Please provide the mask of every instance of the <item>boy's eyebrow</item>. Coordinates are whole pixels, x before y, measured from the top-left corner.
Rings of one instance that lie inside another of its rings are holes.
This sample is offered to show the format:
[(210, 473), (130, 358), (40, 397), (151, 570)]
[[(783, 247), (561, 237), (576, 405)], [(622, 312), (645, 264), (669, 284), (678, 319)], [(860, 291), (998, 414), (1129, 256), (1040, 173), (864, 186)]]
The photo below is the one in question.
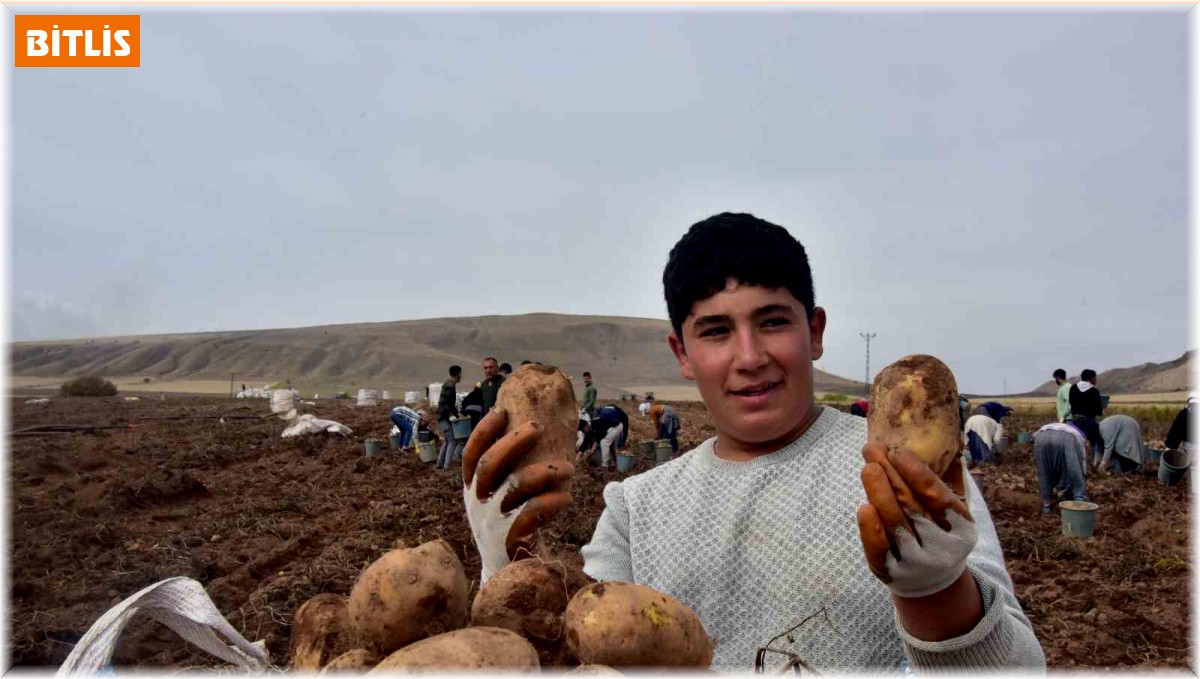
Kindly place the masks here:
[[(796, 315), (795, 311), (790, 307), (782, 304), (769, 304), (754, 310), (751, 314), (752, 317), (757, 318), (773, 314), (781, 313), (789, 315)], [(695, 320), (694, 325), (695, 327), (710, 325), (732, 324), (732, 319), (729, 315), (723, 314), (713, 314), (699, 317)]]

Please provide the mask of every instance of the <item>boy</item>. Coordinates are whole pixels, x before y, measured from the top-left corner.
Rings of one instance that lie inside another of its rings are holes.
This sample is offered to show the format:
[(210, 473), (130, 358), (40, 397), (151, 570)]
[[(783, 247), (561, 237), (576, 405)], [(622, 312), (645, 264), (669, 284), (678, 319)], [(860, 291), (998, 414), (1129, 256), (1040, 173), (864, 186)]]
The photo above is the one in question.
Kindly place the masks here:
[[(817, 670), (896, 671), (906, 659), (918, 668), (1044, 668), (1044, 655), (1015, 597), (986, 505), (958, 461), (941, 480), (910, 453), (866, 445), (866, 421), (815, 404), (812, 363), (822, 356), (826, 313), (815, 305), (805, 249), (782, 228), (751, 216), (725, 213), (695, 224), (671, 252), (662, 280), (673, 331), (667, 339), (685, 378), (695, 381), (719, 434), (672, 462), (604, 488), (606, 507), (583, 554), (585, 572), (598, 580), (636, 582), (674, 596), (698, 613), (714, 643), (714, 669), (745, 672), (753, 667), (757, 648), (823, 608), (825, 613), (778, 643)], [(574, 472), (562, 463), (533, 464), (507, 476), (507, 471), (537, 440), (538, 428), (526, 426), (497, 442), (507, 417), (499, 410), (486, 416), (464, 457), (464, 501), (487, 579), (511, 558), (539, 553), (536, 527), (570, 503), (569, 494), (548, 490)], [(777, 654), (767, 658), (777, 670), (785, 660)]]

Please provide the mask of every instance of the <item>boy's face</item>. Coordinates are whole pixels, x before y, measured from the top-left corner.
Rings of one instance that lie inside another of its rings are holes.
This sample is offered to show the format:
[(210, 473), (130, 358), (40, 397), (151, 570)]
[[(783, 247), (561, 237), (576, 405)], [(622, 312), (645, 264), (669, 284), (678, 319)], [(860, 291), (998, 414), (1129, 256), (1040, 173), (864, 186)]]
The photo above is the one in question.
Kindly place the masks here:
[(818, 307), (809, 322), (804, 305), (785, 289), (742, 285), (730, 278), (724, 290), (694, 304), (682, 327), (683, 338), (671, 333), (669, 341), (685, 378), (695, 381), (720, 433), (747, 452), (769, 452), (792, 442), (814, 410), (813, 361), (822, 357), (825, 311)]

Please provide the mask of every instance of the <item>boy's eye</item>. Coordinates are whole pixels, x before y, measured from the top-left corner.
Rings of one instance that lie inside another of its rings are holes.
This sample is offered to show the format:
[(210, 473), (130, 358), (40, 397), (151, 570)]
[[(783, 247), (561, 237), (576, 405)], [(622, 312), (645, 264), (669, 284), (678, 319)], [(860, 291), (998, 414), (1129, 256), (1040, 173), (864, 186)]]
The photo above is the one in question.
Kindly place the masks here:
[(780, 327), (790, 325), (791, 321), (785, 317), (772, 317), (764, 320), (763, 325), (769, 327)]
[(723, 326), (711, 326), (699, 332), (699, 337), (703, 338), (706, 337), (714, 337), (729, 333), (728, 329)]

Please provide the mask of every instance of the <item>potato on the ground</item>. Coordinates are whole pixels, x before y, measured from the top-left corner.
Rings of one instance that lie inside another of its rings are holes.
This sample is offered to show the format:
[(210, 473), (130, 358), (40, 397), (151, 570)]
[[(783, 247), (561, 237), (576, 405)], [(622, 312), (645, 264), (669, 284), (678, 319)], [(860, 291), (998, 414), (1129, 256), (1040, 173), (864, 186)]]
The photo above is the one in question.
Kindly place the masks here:
[(462, 564), (448, 542), (438, 539), (413, 548), (389, 551), (366, 568), (359, 576), (350, 594), (349, 619), (365, 648), (382, 656), (421, 639), (461, 628), (466, 624), (468, 617), (468, 584)]
[(494, 669), (509, 671), (536, 671), (539, 667), (538, 654), (530, 643), (518, 634), (509, 630), (491, 627), (470, 627), (428, 638), (394, 652), (377, 665), (370, 673), (404, 673), (430, 671)]
[(578, 590), (589, 583), (589, 578), (578, 569), (570, 568), (559, 562), (545, 562), (539, 559), (524, 559), (510, 564), (496, 573), (482, 588), (475, 598), (472, 606), (471, 625), (505, 628), (522, 635), (537, 649), (542, 666), (564, 665), (566, 660), (565, 637), (563, 627), (563, 617), (569, 601)]
[(951, 463), (962, 450), (957, 384), (951, 370), (939, 359), (926, 355), (911, 355), (900, 359), (882, 370), (874, 381), (868, 419), (868, 442), (880, 444), (890, 450), (909, 449), (939, 476), (944, 475)]
[(330, 593), (324, 593), (311, 598), (299, 607), (294, 614), (290, 644), (291, 668), (300, 671), (317, 671), (329, 661), (353, 646), (353, 635), (349, 622), (347, 596)]
[[(552, 366), (530, 364), (521, 367), (505, 380), (498, 392), (496, 406), (505, 411), (507, 418), (506, 435), (527, 422), (534, 421), (541, 425), (542, 431), (536, 446), (524, 456), (517, 469), (539, 462), (569, 461), (574, 458), (579, 409), (571, 382), (561, 370)], [(567, 480), (555, 490), (569, 491), (571, 482)]]
[(676, 667), (709, 667), (712, 659), (711, 643), (698, 616), (682, 602), (652, 588), (628, 583), (608, 582), (593, 584), (583, 588), (569, 602), (565, 617), (568, 649), (583, 664), (597, 664), (619, 667), (671, 666)]
[(378, 656), (367, 650), (359, 648), (348, 651), (339, 656), (327, 664), (319, 674), (325, 674), (339, 672), (351, 672), (360, 673), (374, 666), (378, 661)]

